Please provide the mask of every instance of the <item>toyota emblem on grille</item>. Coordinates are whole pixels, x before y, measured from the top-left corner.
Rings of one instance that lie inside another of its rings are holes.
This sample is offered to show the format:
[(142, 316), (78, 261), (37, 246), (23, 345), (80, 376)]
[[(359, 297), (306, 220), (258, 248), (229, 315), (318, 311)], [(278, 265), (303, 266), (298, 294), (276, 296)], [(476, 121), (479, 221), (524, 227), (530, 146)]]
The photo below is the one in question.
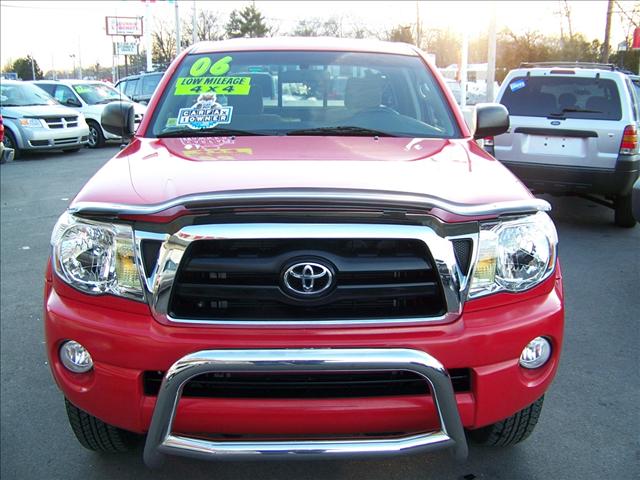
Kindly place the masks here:
[(287, 291), (292, 294), (308, 296), (317, 295), (329, 289), (333, 284), (333, 275), (330, 269), (326, 266), (319, 263), (307, 262), (300, 262), (289, 267), (283, 274), (283, 282)]

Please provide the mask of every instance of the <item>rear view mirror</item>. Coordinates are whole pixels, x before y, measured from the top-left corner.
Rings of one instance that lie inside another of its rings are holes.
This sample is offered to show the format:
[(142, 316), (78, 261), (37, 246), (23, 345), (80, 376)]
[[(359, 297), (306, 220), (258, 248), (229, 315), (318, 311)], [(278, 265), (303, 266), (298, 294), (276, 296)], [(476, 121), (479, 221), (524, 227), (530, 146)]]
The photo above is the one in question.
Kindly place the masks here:
[(473, 135), (475, 140), (483, 137), (499, 135), (506, 132), (509, 127), (509, 115), (507, 109), (503, 105), (496, 103), (481, 103), (476, 105), (473, 118), (473, 124), (475, 127)]
[(115, 101), (108, 104), (104, 109), (101, 118), (102, 127), (108, 132), (126, 139), (132, 138), (135, 132), (134, 119), (134, 106), (132, 103)]

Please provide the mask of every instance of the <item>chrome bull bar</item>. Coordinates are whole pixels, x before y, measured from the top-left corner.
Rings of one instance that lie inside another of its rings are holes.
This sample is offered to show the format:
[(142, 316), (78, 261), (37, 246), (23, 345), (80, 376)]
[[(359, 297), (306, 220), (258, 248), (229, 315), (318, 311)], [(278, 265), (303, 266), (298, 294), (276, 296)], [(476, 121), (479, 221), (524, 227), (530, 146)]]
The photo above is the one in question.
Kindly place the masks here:
[[(451, 447), (456, 459), (462, 460), (467, 457), (468, 449), (449, 375), (441, 363), (427, 353), (409, 349), (273, 349), (269, 350), (204, 350), (187, 355), (174, 363), (165, 375), (161, 385), (144, 449), (144, 460), (148, 467), (157, 467), (161, 465), (166, 454), (213, 460), (227, 455), (242, 459), (246, 456), (303, 455), (356, 455), (397, 453), (417, 449), (428, 451)], [(404, 370), (414, 372), (422, 376), (429, 385), (439, 417), (441, 426), (439, 431), (386, 439), (340, 440), (215, 441), (172, 434), (172, 428), (178, 404), (184, 385), (192, 378), (203, 373), (220, 372), (258, 372), (365, 371), (369, 370)]]

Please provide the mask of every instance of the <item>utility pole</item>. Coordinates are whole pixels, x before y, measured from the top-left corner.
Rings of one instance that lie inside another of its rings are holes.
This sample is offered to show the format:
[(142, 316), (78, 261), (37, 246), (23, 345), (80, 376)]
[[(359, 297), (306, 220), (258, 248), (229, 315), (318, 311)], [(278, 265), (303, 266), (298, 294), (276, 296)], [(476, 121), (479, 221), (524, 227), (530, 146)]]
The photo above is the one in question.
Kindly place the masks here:
[(174, 0), (175, 10), (175, 19), (176, 41), (176, 56), (180, 54), (181, 49), (180, 32), (180, 21), (179, 17), (178, 0)]
[(488, 60), (487, 65), (486, 88), (486, 102), (493, 102), (495, 98), (494, 88), (496, 64), (496, 6), (495, 1), (491, 1), (490, 13), (491, 13), (488, 36)]
[(421, 29), (420, 18), (419, 3), (420, 2), (416, 1), (416, 46), (421, 49)]
[(32, 79), (32, 80), (36, 80), (35, 74), (35, 70), (33, 54), (30, 57), (31, 61)]
[(82, 79), (82, 75), (81, 56), (81, 50), (80, 37), (78, 37), (78, 79)]
[(144, 30), (144, 34), (146, 53), (146, 70), (149, 71), (153, 70), (152, 61), (152, 52), (151, 29), (151, 2), (147, 1), (145, 3)]
[(462, 39), (461, 60), (459, 68), (460, 76), (461, 100), (460, 107), (466, 107), (467, 82), (468, 53), (468, 43), (469, 38), (467, 29), (464, 29)]
[(606, 19), (605, 31), (604, 42), (602, 46), (601, 61), (603, 63), (607, 63), (609, 58), (610, 31), (611, 29), (611, 20), (613, 9), (614, 0), (608, 0)]
[(75, 60), (76, 56), (75, 54), (70, 54), (69, 57), (71, 57), (73, 60), (73, 67), (72, 76), (75, 76), (77, 72), (76, 71), (76, 64)]
[(197, 23), (196, 2), (196, 0), (193, 0), (193, 7), (192, 28), (192, 44), (195, 44), (197, 41), (197, 34), (196, 29)]

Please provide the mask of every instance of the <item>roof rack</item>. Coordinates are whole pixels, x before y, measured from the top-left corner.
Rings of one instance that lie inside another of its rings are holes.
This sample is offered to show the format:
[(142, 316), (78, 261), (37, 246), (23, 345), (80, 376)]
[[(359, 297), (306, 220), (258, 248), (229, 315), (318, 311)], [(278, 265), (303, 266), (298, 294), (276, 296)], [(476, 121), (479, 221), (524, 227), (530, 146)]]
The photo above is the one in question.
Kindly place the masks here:
[(549, 61), (550, 62), (523, 62), (520, 64), (520, 68), (545, 67), (555, 67), (578, 68), (590, 68), (607, 70), (614, 71), (620, 70), (620, 68), (613, 64), (596, 63), (588, 62)]

